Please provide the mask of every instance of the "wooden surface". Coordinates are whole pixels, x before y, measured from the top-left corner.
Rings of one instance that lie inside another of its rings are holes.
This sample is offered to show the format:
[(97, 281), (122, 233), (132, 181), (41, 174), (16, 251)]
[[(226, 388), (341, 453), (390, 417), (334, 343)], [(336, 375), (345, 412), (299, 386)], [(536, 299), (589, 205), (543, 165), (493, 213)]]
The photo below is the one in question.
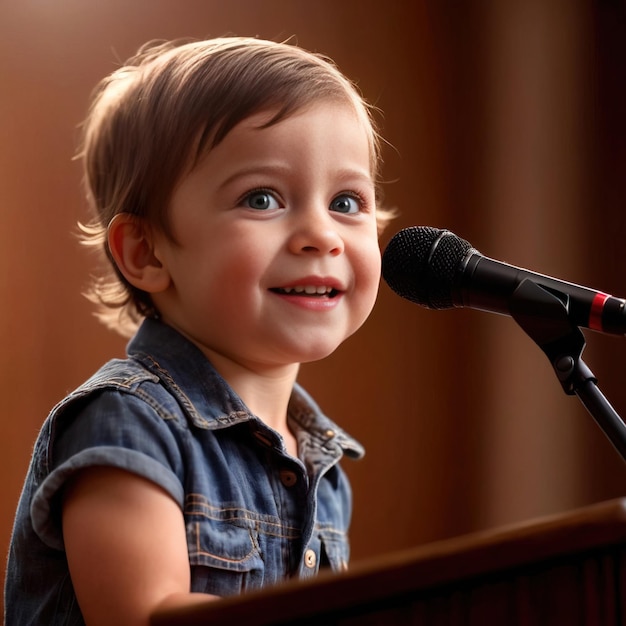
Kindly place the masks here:
[(379, 625), (406, 624), (464, 626), (502, 624), (509, 626), (539, 624), (618, 626), (626, 622), (626, 499), (618, 499), (564, 514), (430, 544), (368, 563), (358, 564), (345, 574), (323, 574), (310, 581), (294, 581), (272, 588), (160, 615), (152, 621), (155, 626), (231, 625), (265, 626), (296, 623), (300, 626), (317, 624), (351, 626), (358, 624)]

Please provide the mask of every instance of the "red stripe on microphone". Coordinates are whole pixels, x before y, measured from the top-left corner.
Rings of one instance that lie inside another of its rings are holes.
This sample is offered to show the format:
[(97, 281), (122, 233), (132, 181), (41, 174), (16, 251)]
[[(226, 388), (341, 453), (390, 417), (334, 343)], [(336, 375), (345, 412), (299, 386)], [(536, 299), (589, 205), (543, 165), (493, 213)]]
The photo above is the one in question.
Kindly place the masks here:
[(602, 314), (605, 303), (611, 297), (607, 294), (597, 292), (593, 299), (589, 319), (589, 328), (593, 330), (601, 331), (603, 330), (602, 319)]

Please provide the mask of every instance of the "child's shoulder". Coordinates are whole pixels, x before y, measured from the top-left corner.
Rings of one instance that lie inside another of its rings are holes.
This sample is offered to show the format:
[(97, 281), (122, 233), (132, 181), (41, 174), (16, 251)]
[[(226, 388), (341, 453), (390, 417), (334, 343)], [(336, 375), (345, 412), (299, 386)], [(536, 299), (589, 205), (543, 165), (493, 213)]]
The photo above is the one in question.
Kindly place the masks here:
[(160, 378), (141, 363), (133, 359), (126, 359), (112, 359), (105, 364), (79, 386), (68, 394), (52, 411), (55, 411), (67, 404), (75, 402), (80, 399), (107, 389), (132, 392), (146, 382), (158, 383)]

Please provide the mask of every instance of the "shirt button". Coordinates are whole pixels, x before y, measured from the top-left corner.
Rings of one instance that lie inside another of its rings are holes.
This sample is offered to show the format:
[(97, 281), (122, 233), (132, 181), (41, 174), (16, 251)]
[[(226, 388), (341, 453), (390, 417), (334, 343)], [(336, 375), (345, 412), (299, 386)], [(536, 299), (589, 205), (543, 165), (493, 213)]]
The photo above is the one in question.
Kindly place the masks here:
[(310, 549), (309, 549), (305, 552), (305, 556), (304, 559), (306, 567), (311, 569), (315, 567), (317, 559), (317, 556), (314, 550)]
[(296, 473), (290, 470), (280, 470), (280, 479), (282, 483), (285, 487), (293, 487), (297, 482), (297, 477)]

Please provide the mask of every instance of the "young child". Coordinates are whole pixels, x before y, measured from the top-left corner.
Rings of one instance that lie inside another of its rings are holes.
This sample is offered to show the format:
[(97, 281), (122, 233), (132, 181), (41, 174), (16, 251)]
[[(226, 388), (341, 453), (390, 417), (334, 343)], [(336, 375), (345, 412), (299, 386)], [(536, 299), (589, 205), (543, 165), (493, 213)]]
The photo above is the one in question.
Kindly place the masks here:
[(151, 44), (99, 85), (85, 126), (83, 151), (88, 196), (98, 218), (85, 230), (87, 242), (106, 251), (114, 272), (94, 287), (108, 325), (132, 337), (126, 359), (111, 361), (52, 410), (38, 438), (17, 513), (7, 570), (6, 621), (10, 626), (71, 624), (146, 625), (154, 613), (216, 596), (237, 594), (293, 577), (311, 577), (323, 566), (342, 571), (347, 562), (351, 496), (348, 482), (338, 463), (344, 454), (358, 459), (363, 448), (325, 416), (296, 381), (299, 364), (325, 358), (362, 325), (374, 305), (380, 277), (378, 233), (389, 214), (376, 210), (380, 143), (368, 107), (355, 88), (330, 61), (291, 45), (246, 38), (225, 38), (181, 44)]

